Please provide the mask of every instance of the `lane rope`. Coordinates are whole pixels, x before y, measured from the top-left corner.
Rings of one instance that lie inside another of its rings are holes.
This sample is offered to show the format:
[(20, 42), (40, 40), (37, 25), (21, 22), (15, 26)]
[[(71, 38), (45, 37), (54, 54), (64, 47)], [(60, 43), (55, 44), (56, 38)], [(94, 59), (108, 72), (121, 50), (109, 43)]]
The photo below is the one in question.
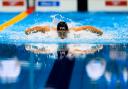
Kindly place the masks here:
[(0, 26), (0, 31), (2, 31), (8, 27), (22, 20), (32, 13), (34, 12), (34, 7), (29, 8), (27, 11), (22, 12), (16, 16), (6, 22), (1, 25)]

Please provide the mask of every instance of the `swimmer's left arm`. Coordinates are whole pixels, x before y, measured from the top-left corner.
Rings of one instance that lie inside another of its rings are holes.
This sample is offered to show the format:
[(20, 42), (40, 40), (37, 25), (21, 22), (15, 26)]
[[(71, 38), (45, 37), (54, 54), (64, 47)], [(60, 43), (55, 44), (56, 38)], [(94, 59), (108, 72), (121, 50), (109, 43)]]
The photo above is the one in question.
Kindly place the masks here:
[(73, 30), (78, 31), (85, 30), (90, 31), (94, 33), (97, 33), (99, 36), (103, 34), (104, 33), (100, 30), (92, 26), (79, 26), (81, 27), (70, 28)]

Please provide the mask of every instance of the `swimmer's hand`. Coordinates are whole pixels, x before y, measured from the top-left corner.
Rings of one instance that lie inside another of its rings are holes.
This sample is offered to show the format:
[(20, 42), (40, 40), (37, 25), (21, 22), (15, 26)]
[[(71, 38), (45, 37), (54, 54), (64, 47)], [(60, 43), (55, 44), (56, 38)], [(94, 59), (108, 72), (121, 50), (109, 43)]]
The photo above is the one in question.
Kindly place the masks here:
[(28, 35), (32, 33), (35, 33), (40, 32), (45, 33), (46, 31), (50, 31), (50, 30), (49, 26), (37, 26), (35, 27), (29, 28), (25, 30), (25, 34)]
[(73, 30), (78, 31), (85, 30), (90, 31), (94, 33), (98, 34), (98, 36), (100, 36), (104, 33), (102, 31), (92, 26), (79, 26), (81, 27), (72, 28)]

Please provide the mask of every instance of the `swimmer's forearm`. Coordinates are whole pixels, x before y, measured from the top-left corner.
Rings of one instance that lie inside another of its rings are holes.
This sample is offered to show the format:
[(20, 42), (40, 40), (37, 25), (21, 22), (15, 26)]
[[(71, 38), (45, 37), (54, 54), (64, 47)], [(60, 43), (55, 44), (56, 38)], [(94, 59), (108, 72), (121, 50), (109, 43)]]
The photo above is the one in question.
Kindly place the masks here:
[(25, 34), (27, 34), (28, 36), (28, 34), (40, 32), (45, 33), (46, 31), (50, 31), (50, 28), (47, 26), (35, 26), (37, 27), (29, 28), (26, 30), (25, 29)]
[(97, 35), (102, 35), (104, 33), (102, 31), (92, 26), (87, 26), (82, 28), (86, 28), (86, 30), (88, 30), (92, 32), (99, 34)]
[(102, 31), (92, 26), (81, 26), (79, 27), (73, 28), (73, 30), (78, 31), (85, 30), (90, 31), (94, 33), (98, 33), (96, 34), (101, 35), (104, 33)]

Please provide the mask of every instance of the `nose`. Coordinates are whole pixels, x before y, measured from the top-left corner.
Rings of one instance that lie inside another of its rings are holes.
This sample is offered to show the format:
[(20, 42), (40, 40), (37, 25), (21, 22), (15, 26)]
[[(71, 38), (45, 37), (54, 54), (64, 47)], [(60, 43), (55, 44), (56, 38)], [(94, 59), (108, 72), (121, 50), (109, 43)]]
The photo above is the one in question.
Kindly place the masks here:
[(61, 38), (64, 39), (65, 37), (65, 32), (61, 32)]
[(66, 37), (66, 32), (61, 31), (60, 33), (59, 31), (59, 35), (61, 39), (67, 38)]

